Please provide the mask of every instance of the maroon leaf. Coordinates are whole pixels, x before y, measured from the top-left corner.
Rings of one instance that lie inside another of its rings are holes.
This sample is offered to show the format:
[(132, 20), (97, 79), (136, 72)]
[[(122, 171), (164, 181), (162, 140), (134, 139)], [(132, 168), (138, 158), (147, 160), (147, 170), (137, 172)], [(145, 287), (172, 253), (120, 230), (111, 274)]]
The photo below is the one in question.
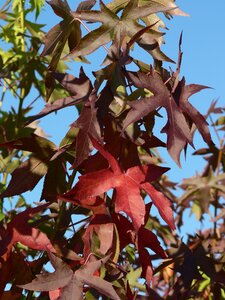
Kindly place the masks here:
[(63, 73), (53, 72), (53, 76), (62, 86), (62, 87), (72, 95), (77, 97), (78, 98), (82, 99), (87, 97), (90, 93), (92, 89), (92, 85), (91, 82), (84, 72), (83, 68), (80, 68), (80, 73), (78, 78), (73, 76), (69, 74)]
[(180, 82), (178, 88), (179, 89), (181, 90), (179, 99), (178, 100), (179, 106), (182, 110), (184, 112), (188, 115), (197, 127), (203, 138), (205, 142), (209, 144), (209, 146), (212, 142), (211, 136), (209, 131), (208, 124), (203, 115), (193, 107), (193, 105), (188, 102), (189, 97), (203, 89), (209, 88), (210, 87), (195, 84), (185, 85), (185, 78), (183, 78)]
[(42, 51), (41, 55), (44, 56), (51, 54), (54, 50), (56, 46), (62, 38), (67, 26), (65, 21), (62, 21), (50, 29), (48, 33), (46, 34), (44, 42), (45, 44), (43, 51)]
[(38, 158), (34, 156), (32, 156), (20, 165), (17, 169), (13, 171), (12, 176), (12, 177), (8, 186), (5, 191), (1, 194), (1, 197), (8, 197), (16, 195), (19, 195), (29, 190), (32, 190), (37, 184), (40, 180), (47, 172), (48, 168), (47, 164)]
[(150, 256), (148, 252), (145, 248), (148, 248), (152, 250), (162, 258), (168, 258), (165, 252), (161, 246), (158, 240), (156, 235), (149, 230), (142, 226), (140, 228), (138, 232), (134, 231), (131, 224), (128, 219), (121, 215), (117, 214), (113, 214), (113, 220), (116, 224), (120, 239), (121, 243), (120, 244), (120, 251), (129, 244), (134, 244), (138, 250), (140, 263), (142, 266), (142, 277), (146, 279), (149, 286), (152, 279), (153, 273), (153, 269)]
[[(103, 1), (100, 1), (100, 5), (101, 11), (79, 11), (73, 12), (73, 17), (92, 22), (101, 22), (102, 24), (100, 27), (90, 32), (82, 38), (80, 42), (70, 53), (67, 57), (76, 57), (80, 55), (87, 55), (99, 48), (101, 46), (113, 40), (112, 46), (115, 51), (110, 51), (111, 53), (118, 52), (121, 47), (124, 47), (125, 41), (130, 40), (136, 33), (146, 28), (136, 21), (137, 19), (146, 17), (157, 12), (171, 11), (171, 7), (157, 3), (147, 4), (141, 7), (137, 5), (139, 1), (135, 0), (127, 3), (127, 4), (124, 8), (120, 17), (106, 6)], [(138, 38), (138, 45), (148, 50), (155, 59), (171, 61), (167, 56), (160, 51), (159, 46), (159, 41), (163, 34), (162, 32), (153, 30), (148, 28), (148, 30), (144, 30), (143, 34)]]
[(139, 231), (138, 234), (138, 248), (142, 248), (146, 247), (151, 249), (152, 250), (161, 257), (163, 258), (167, 258), (167, 256), (161, 246), (156, 235), (152, 232), (146, 228), (142, 226)]
[(41, 199), (45, 199), (45, 200), (50, 202), (54, 201), (57, 197), (57, 195), (61, 194), (66, 191), (67, 188), (66, 173), (65, 163), (61, 157), (59, 157), (59, 158), (49, 162), (48, 169), (48, 171), (45, 177), (42, 192)]
[(80, 2), (77, 8), (77, 11), (85, 10), (89, 10), (96, 4), (96, 0), (87, 0)]
[(2, 146), (7, 148), (10, 150), (15, 149), (27, 151), (35, 153), (39, 158), (41, 158), (45, 159), (51, 157), (51, 156), (57, 148), (55, 144), (49, 140), (33, 133), (31, 133), (30, 136), (26, 137), (22, 137), (17, 139), (2, 143), (0, 144), (1, 148)]
[(142, 270), (141, 277), (146, 279), (148, 285), (149, 287), (153, 276), (153, 267), (151, 261), (150, 256), (148, 252), (145, 248), (142, 247), (139, 251), (139, 260), (141, 264), (142, 268)]
[(91, 105), (90, 107), (86, 106), (84, 106), (79, 117), (75, 122), (71, 124), (72, 127), (79, 128), (79, 130), (76, 141), (76, 158), (73, 167), (76, 167), (80, 165), (83, 161), (85, 159), (89, 156), (90, 150), (90, 145), (89, 147), (90, 142), (89, 135), (93, 136), (96, 139), (100, 142), (101, 142), (101, 132), (97, 117), (97, 109), (95, 108)]
[(153, 96), (130, 102), (129, 103), (132, 109), (128, 113), (124, 123), (124, 129), (130, 124), (137, 121), (151, 112), (160, 107), (165, 107), (168, 116), (168, 120), (166, 125), (162, 131), (167, 132), (167, 148), (171, 156), (179, 166), (180, 164), (180, 153), (187, 143), (190, 143), (192, 146), (192, 136), (188, 125), (184, 116), (177, 105), (172, 95), (166, 86), (163, 82), (159, 74), (151, 68), (151, 73), (147, 75), (141, 72), (128, 72), (128, 76), (130, 80), (134, 83), (134, 85), (140, 88), (146, 88), (152, 92)]
[(81, 68), (79, 76), (79, 78), (77, 78), (73, 76), (68, 74), (58, 73), (54, 72), (53, 74), (54, 78), (58, 80), (61, 85), (70, 93), (71, 93), (71, 96), (55, 100), (52, 104), (47, 103), (44, 109), (43, 109), (37, 114), (33, 116), (29, 117), (29, 123), (41, 118), (51, 113), (52, 112), (57, 111), (66, 107), (72, 106), (78, 104), (87, 100), (89, 96), (92, 89), (92, 87), (91, 83), (89, 79), (84, 72), (82, 68)]

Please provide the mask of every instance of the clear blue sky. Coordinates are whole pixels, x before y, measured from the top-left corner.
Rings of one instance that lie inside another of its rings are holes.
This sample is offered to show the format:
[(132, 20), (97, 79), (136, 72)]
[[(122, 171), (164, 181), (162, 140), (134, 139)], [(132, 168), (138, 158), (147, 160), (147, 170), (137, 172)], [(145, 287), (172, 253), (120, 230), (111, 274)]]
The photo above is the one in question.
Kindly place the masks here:
[[(179, 7), (191, 16), (183, 17), (176, 16), (171, 20), (165, 20), (166, 24), (169, 29), (166, 32), (165, 39), (166, 43), (163, 47), (163, 51), (170, 57), (176, 61), (177, 57), (179, 36), (183, 29), (183, 43), (182, 48), (183, 52), (182, 75), (185, 75), (187, 83), (197, 83), (213, 87), (215, 89), (203, 91), (191, 98), (191, 102), (204, 114), (213, 99), (220, 98), (219, 103), (225, 107), (225, 84), (224, 80), (225, 60), (225, 36), (224, 32), (225, 26), (225, 20), (224, 16), (225, 8), (225, 0), (208, 1), (204, 0), (193, 1), (182, 0), (175, 2)], [(69, 125), (76, 119), (76, 110), (72, 108), (68, 108), (58, 112), (57, 115), (53, 114), (46, 117), (41, 121), (41, 125), (54, 142), (58, 144), (65, 134)], [(172, 168), (169, 174), (174, 181), (179, 182), (184, 178), (195, 174), (196, 170), (200, 172), (204, 163), (199, 160), (199, 157), (191, 157), (193, 150), (189, 147), (187, 159), (182, 161), (182, 169), (179, 169), (171, 159), (167, 155), (166, 159), (167, 165)], [(54, 15), (49, 5), (46, 5), (38, 21), (41, 23), (47, 23), (45, 30), (48, 30), (60, 20), (59, 18)], [(38, 186), (32, 193), (25, 193), (36, 202), (41, 192), (41, 186), (39, 183)], [(102, 61), (101, 53), (105, 51), (101, 48), (100, 52), (91, 55), (95, 62), (95, 71), (97, 68), (97, 63)], [(79, 64), (73, 62), (70, 73), (77, 75), (79, 70)], [(203, 140), (196, 134), (195, 142), (196, 148), (204, 146)], [(44, 101), (40, 98), (34, 111), (37, 112), (44, 106)], [(77, 7), (75, 4), (81, 1), (67, 0), (73, 10)], [(84, 65), (85, 72), (90, 75), (92, 70), (89, 65)], [(28, 103), (34, 98), (31, 93)], [(104, 1), (105, 4), (110, 1)], [(164, 134), (163, 138), (166, 138)]]

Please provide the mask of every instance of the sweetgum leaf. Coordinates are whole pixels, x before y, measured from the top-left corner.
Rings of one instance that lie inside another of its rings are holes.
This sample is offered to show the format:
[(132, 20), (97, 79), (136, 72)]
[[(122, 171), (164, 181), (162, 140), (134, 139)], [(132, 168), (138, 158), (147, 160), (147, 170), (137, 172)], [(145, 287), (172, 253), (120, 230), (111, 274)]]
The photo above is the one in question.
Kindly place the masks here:
[(138, 232), (138, 235), (136, 245), (138, 249), (139, 255), (139, 260), (141, 264), (142, 268), (142, 270), (141, 277), (145, 278), (148, 285), (149, 287), (151, 282), (153, 274), (153, 269), (150, 255), (146, 249), (147, 248), (151, 249), (152, 250), (162, 258), (167, 258), (167, 256), (165, 252), (161, 246), (159, 241), (157, 237), (154, 233), (142, 226)]
[(93, 273), (98, 270), (101, 266), (101, 265), (106, 263), (109, 259), (111, 255), (107, 256), (94, 262), (91, 262), (76, 271), (74, 274), (76, 281), (77, 281), (83, 284), (86, 284), (94, 288), (104, 295), (109, 297), (112, 299), (116, 300), (120, 300), (120, 298), (117, 294), (112, 286), (112, 284), (99, 277), (95, 276), (93, 276)]
[(49, 273), (45, 272), (38, 275), (36, 277), (33, 281), (29, 283), (24, 285), (20, 285), (20, 287), (28, 290), (37, 291), (52, 291), (65, 286), (71, 281), (73, 274), (73, 272), (68, 265), (61, 260), (61, 259), (54, 255), (50, 252), (48, 252), (49, 257), (52, 264), (55, 269), (55, 272), (51, 273)]
[(33, 133), (31, 133), (30, 136), (26, 137), (22, 137), (14, 140), (3, 143), (0, 144), (0, 146), (6, 147), (11, 150), (11, 149), (15, 149), (22, 150), (34, 153), (37, 157), (44, 160), (49, 159), (54, 152), (57, 148), (55, 144), (49, 140)]
[(224, 180), (225, 182), (225, 174), (214, 175), (214, 171), (210, 170), (208, 175), (206, 176), (200, 176), (198, 175), (194, 177), (185, 179), (183, 181), (180, 185), (181, 188), (185, 191), (183, 195), (179, 198), (179, 204), (183, 204), (184, 203), (186, 204), (194, 200), (199, 203), (199, 205), (201, 208), (203, 212), (208, 212), (210, 203), (213, 199), (212, 196), (215, 191), (223, 193), (225, 193)]
[(79, 98), (83, 98), (87, 97), (90, 93), (92, 89), (92, 85), (90, 80), (86, 75), (82, 67), (80, 70), (79, 76), (78, 78), (73, 76), (73, 75), (55, 72), (53, 74), (54, 78), (62, 85), (64, 89), (68, 91), (71, 95), (76, 96)]
[[(47, 55), (52, 54), (51, 62), (48, 67), (48, 71), (45, 79), (47, 102), (50, 97), (54, 89), (55, 84), (54, 80), (49, 72), (57, 70), (56, 69), (62, 53), (67, 42), (69, 47), (70, 51), (80, 43), (81, 35), (80, 22), (74, 18), (71, 11), (67, 1), (57, 0), (48, 1), (48, 3), (52, 8), (57, 15), (63, 18), (63, 21), (53, 27), (47, 34), (44, 41), (45, 45), (43, 51), (41, 55), (43, 56)], [(80, 57), (78, 58), (82, 60), (84, 58)]]
[(59, 193), (60, 194), (61, 194), (66, 191), (67, 187), (65, 164), (62, 158), (60, 156), (59, 158), (49, 162), (48, 169), (48, 171), (45, 177), (42, 192), (41, 199), (45, 199), (47, 201), (54, 201)]
[(160, 107), (165, 107), (167, 112), (168, 120), (166, 126), (161, 130), (167, 134), (167, 149), (171, 156), (178, 165), (180, 165), (180, 154), (186, 145), (188, 143), (192, 145), (192, 135), (187, 121), (185, 117), (184, 113), (188, 114), (196, 124), (205, 140), (210, 143), (211, 140), (207, 124), (203, 116), (188, 102), (188, 98), (194, 93), (206, 87), (197, 85), (185, 86), (183, 81), (178, 85), (180, 92), (176, 89), (174, 94), (172, 94), (162, 80), (159, 74), (151, 68), (150, 73), (148, 75), (141, 72), (129, 72), (127, 73), (129, 80), (131, 80), (136, 87), (141, 88), (146, 88), (152, 92), (154, 96), (143, 98), (137, 101), (133, 101), (129, 102), (131, 109), (128, 113), (124, 123), (124, 129), (129, 125), (137, 121), (146, 116), (151, 112)]
[[(155, 1), (151, 1), (151, 2), (160, 4), (171, 8), (172, 9), (169, 13), (169, 14), (174, 15), (184, 16), (188, 16), (188, 15), (175, 5), (174, 0), (153, 0)], [(107, 6), (109, 9), (116, 13), (120, 10), (126, 6), (129, 1), (130, 0), (117, 0), (115, 1), (111, 1)], [(147, 0), (140, 0), (138, 4), (141, 6), (147, 5), (146, 4)]]
[(51, 1), (47, 1), (47, 2), (52, 8), (57, 15), (65, 19), (69, 18), (70, 16), (70, 8), (68, 4), (67, 0), (49, 0)]
[[(82, 55), (87, 55), (91, 53), (101, 46), (108, 43), (111, 39), (113, 42), (113, 46), (117, 45), (118, 50), (122, 45), (123, 47), (127, 36), (129, 39), (145, 27), (137, 22), (138, 19), (148, 16), (157, 12), (168, 11), (172, 8), (153, 2), (138, 8), (138, 0), (134, 1), (129, 1), (122, 12), (122, 16), (120, 18), (101, 1), (100, 2), (101, 11), (77, 11), (72, 13), (73, 17), (92, 22), (101, 22), (102, 24), (100, 27), (92, 31), (82, 38), (77, 47), (75, 47), (67, 57), (76, 57)], [(149, 51), (158, 61), (159, 59), (171, 61), (171, 60), (160, 52), (157, 39), (163, 35), (161, 32), (150, 29), (147, 32), (143, 33), (138, 42), (140, 46), (148, 47), (146, 46), (149, 45)]]
[(41, 250), (46, 250), (47, 248), (55, 253), (55, 250), (47, 236), (39, 230), (31, 226), (28, 222), (34, 215), (42, 211), (50, 205), (47, 203), (33, 208), (29, 208), (22, 212), (17, 214), (7, 225), (6, 235), (2, 238), (1, 243), (0, 254), (1, 256), (5, 254), (10, 252), (13, 245), (17, 242), (19, 242), (28, 247), (32, 249)]
[(199, 85), (195, 84), (185, 85), (185, 78), (181, 78), (183, 79), (180, 81), (178, 89), (181, 89), (180, 96), (178, 100), (179, 106), (182, 110), (184, 112), (188, 115), (197, 127), (203, 138), (205, 142), (209, 144), (209, 145), (212, 144), (212, 141), (210, 133), (208, 126), (208, 124), (205, 118), (192, 104), (188, 102), (189, 97), (203, 89), (210, 88), (207, 86)]
[(51, 28), (45, 37), (45, 46), (41, 55), (43, 56), (50, 55), (53, 51), (58, 43), (62, 38), (63, 34), (65, 34), (67, 27), (66, 28), (66, 24), (63, 20), (59, 23)]
[(175, 227), (172, 210), (172, 204), (168, 198), (162, 193), (156, 190), (151, 184), (147, 183), (145, 183), (141, 184), (141, 186), (148, 194), (150, 197), (153, 203), (157, 208), (162, 218), (169, 226), (172, 230), (175, 230), (176, 227)]
[(104, 295), (110, 297), (111, 299), (118, 300), (120, 299), (112, 286), (112, 284), (99, 277), (93, 275), (101, 266), (107, 262), (111, 255), (109, 255), (99, 260), (93, 262), (89, 262), (85, 265), (81, 266), (78, 270), (73, 273), (69, 266), (65, 264), (62, 260), (58, 258), (54, 255), (52, 253), (48, 252), (50, 260), (52, 264), (55, 269), (55, 273), (39, 274), (32, 282), (25, 285), (20, 285), (20, 287), (30, 290), (39, 291), (51, 291), (60, 289), (60, 295), (58, 299), (65, 300), (73, 299), (76, 294), (76, 299), (83, 299), (83, 286), (88, 285), (94, 288)]
[(84, 106), (79, 117), (75, 122), (71, 124), (71, 127), (79, 128), (79, 130), (76, 141), (76, 158), (73, 167), (76, 167), (82, 163), (84, 159), (86, 159), (89, 155), (90, 151), (89, 142), (89, 135), (93, 136), (96, 139), (100, 142), (101, 142), (101, 132), (99, 124), (97, 117), (97, 109), (93, 107), (93, 105), (89, 106)]
[[(63, 18), (63, 20), (52, 28), (47, 34), (45, 38), (44, 44), (45, 44), (43, 51), (41, 55), (44, 56), (52, 54), (52, 58), (50, 63), (48, 69), (52, 71), (56, 70), (58, 63), (66, 43), (68, 41), (69, 48), (75, 47), (80, 42), (81, 34), (80, 23), (76, 20), (75, 20), (71, 14), (71, 11), (67, 1), (56, 0), (52, 0), (47, 2), (52, 8), (55, 13), (59, 16)], [(53, 91), (54, 87), (49, 87), (49, 97), (52, 91)]]
[[(111, 248), (113, 243), (114, 227), (114, 226), (108, 215), (104, 214), (96, 214), (98, 215), (94, 215), (90, 223), (86, 229), (84, 235), (83, 233), (82, 239), (84, 243), (84, 249), (83, 251), (85, 260), (93, 251), (102, 255), (106, 255), (106, 254)], [(98, 248), (97, 245), (94, 245), (94, 238), (93, 238), (96, 233), (100, 243)]]
[[(145, 205), (140, 193), (141, 183), (153, 181), (163, 174), (163, 173), (169, 169), (158, 167), (153, 165), (141, 166), (136, 166), (128, 169), (126, 172), (121, 169), (116, 159), (91, 137), (92, 142), (94, 146), (109, 162), (110, 168), (104, 169), (94, 172), (89, 173), (79, 177), (79, 180), (73, 189), (62, 196), (66, 199), (82, 201), (88, 198), (97, 196), (107, 191), (112, 188), (115, 188), (115, 211), (117, 212), (124, 211), (132, 220), (135, 228), (137, 231), (144, 222), (145, 210)], [(168, 214), (172, 214), (171, 208), (168, 208)], [(163, 205), (168, 206), (168, 202), (166, 200)], [(157, 200), (156, 196), (155, 200)]]
[[(165, 252), (161, 246), (155, 234), (143, 226), (141, 226), (138, 232), (134, 231), (132, 225), (128, 220), (128, 219), (121, 215), (117, 214), (113, 214), (113, 220), (116, 224), (120, 239), (120, 251), (129, 244), (134, 244), (138, 250), (140, 263), (142, 266), (142, 272), (141, 277), (145, 278), (148, 285), (150, 285), (151, 280), (153, 275), (153, 269), (151, 261), (151, 257), (146, 249), (147, 248), (152, 250), (162, 258), (168, 258)], [(147, 208), (146, 213), (147, 215)]]
[(57, 111), (66, 107), (72, 106), (83, 102), (87, 101), (89, 95), (92, 89), (92, 85), (91, 82), (84, 72), (82, 68), (81, 67), (80, 73), (78, 78), (73, 76), (69, 74), (59, 73), (55, 72), (52, 74), (55, 79), (61, 84), (64, 89), (68, 91), (68, 92), (72, 95), (65, 98), (58, 99), (56, 100), (51, 104), (47, 103), (44, 109), (43, 109), (37, 114), (28, 118), (29, 119), (29, 123), (37, 119), (39, 119), (47, 115), (52, 112)]
[(29, 190), (33, 190), (33, 189), (44, 175), (46, 175), (48, 168), (47, 164), (38, 158), (34, 156), (32, 156), (24, 162), (22, 162), (20, 166), (16, 169), (13, 171), (11, 180), (10, 181), (8, 186), (5, 191), (1, 194), (1, 197), (8, 197), (16, 195), (19, 195)]

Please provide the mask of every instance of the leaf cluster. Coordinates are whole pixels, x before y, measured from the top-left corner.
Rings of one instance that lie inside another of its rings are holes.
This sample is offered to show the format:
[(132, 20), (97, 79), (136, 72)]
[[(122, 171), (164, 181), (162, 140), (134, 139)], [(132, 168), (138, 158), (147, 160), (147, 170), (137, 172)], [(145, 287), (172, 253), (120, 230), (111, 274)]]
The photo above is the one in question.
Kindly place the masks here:
[[(160, 48), (163, 38), (164, 21), (159, 17), (163, 14), (168, 20), (175, 15), (187, 15), (177, 7), (173, 0), (142, 0), (128, 1), (114, 0), (107, 4), (99, 0), (99, 11), (95, 0), (82, 1), (73, 11), (66, 0), (53, 0), (46, 2), (61, 21), (44, 34), (42, 25), (37, 23), (38, 17), (42, 13), (43, 1), (32, 0), (28, 8), (22, 0), (7, 1), (0, 11), (0, 17), (5, 23), (0, 33), (0, 40), (13, 46), (0, 49), (1, 78), (3, 84), (1, 103), (6, 100), (10, 92), (17, 102), (9, 111), (1, 110), (0, 127), (1, 208), (0, 215), (0, 299), (131, 299), (225, 299), (224, 280), (224, 201), (225, 163), (224, 142), (219, 135), (225, 131), (224, 110), (213, 101), (205, 117), (188, 101), (192, 95), (208, 87), (196, 84), (186, 84), (185, 78), (180, 78), (182, 34), (180, 39), (176, 66), (166, 70), (164, 62), (174, 63)], [(170, 181), (166, 173), (169, 169), (160, 155), (160, 148), (165, 148), (174, 161), (180, 166), (180, 154), (190, 146), (194, 147), (193, 138), (197, 129), (205, 142), (205, 148), (195, 150), (194, 155), (205, 157), (206, 165), (203, 172), (176, 184)], [(77, 115), (58, 147), (47, 137), (38, 125), (39, 120), (67, 107), (77, 107)], [(203, 225), (205, 216), (214, 213), (212, 218), (213, 228), (198, 231), (184, 243), (178, 233), (185, 222), (185, 214), (189, 210)], [(93, 78), (86, 75), (85, 70), (86, 56), (98, 50), (102, 46), (107, 52), (100, 69), (93, 71)], [(78, 76), (66, 72), (68, 58), (83, 63)], [(26, 193), (36, 187), (43, 182), (39, 198), (30, 203)], [(165, 125), (160, 131), (166, 134), (166, 139), (155, 135), (159, 117), (164, 116), (161, 110), (165, 110)], [(147, 64), (132, 50), (140, 46), (152, 59), (152, 64)], [(219, 139), (219, 143), (213, 143), (207, 117)], [(45, 101), (38, 113), (34, 113), (36, 101), (40, 97)], [(34, 90), (37, 96), (27, 107), (26, 102)], [(51, 273), (45, 265), (50, 262), (54, 269)], [(88, 34), (83, 34), (82, 27), (88, 28)], [(184, 190), (180, 196), (177, 188)], [(31, 16), (37, 20), (30, 22)]]

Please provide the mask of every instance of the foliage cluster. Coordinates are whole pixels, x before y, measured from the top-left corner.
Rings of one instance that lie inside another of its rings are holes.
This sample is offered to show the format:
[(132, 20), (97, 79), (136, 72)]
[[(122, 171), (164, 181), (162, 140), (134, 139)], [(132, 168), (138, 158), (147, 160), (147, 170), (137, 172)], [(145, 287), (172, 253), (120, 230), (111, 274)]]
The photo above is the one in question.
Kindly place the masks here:
[[(1, 104), (13, 97), (15, 103), (8, 112), (1, 109), (0, 128), (1, 208), (0, 215), (0, 299), (140, 299), (225, 299), (224, 213), (225, 177), (225, 164), (224, 141), (220, 136), (225, 130), (224, 108), (218, 107), (216, 101), (212, 103), (205, 117), (188, 101), (192, 95), (208, 87), (196, 84), (186, 84), (185, 78), (180, 78), (182, 55), (180, 38), (177, 64), (159, 49), (163, 41), (164, 20), (177, 15), (186, 16), (171, 0), (114, 0), (107, 4), (100, 0), (99, 10), (95, 0), (82, 1), (73, 12), (65, 0), (51, 0), (46, 3), (61, 20), (46, 33), (37, 21), (45, 1), (31, 0), (7, 0), (0, 11), (1, 25), (0, 37), (2, 46), (0, 50)], [(165, 165), (158, 149), (164, 147), (175, 162), (180, 166), (180, 154), (193, 144), (193, 136), (197, 129), (206, 143), (205, 148), (196, 150), (194, 154), (206, 158), (206, 165), (202, 173), (177, 184), (171, 182), (166, 174), (169, 168)], [(72, 124), (58, 147), (48, 139), (38, 125), (38, 120), (67, 107), (77, 107), (78, 117)], [(73, 59), (84, 64), (89, 63), (86, 56), (104, 46), (106, 52), (101, 69), (93, 72), (94, 80), (88, 77), (82, 67), (78, 77), (67, 73), (66, 60)], [(189, 235), (187, 243), (183, 243), (178, 231), (185, 222), (184, 213), (190, 208), (198, 220), (204, 223), (204, 214), (211, 214), (214, 228), (198, 232), (195, 236)], [(34, 188), (42, 178), (43, 182), (41, 197), (30, 203), (23, 194)], [(167, 137), (166, 143), (153, 134), (161, 116), (166, 117), (166, 124), (161, 130)], [(152, 57), (152, 65), (148, 64), (132, 54), (135, 47), (140, 47)], [(32, 110), (40, 97), (45, 100), (45, 107), (38, 113), (32, 116)], [(206, 118), (208, 117), (220, 143), (213, 143)], [(44, 271), (45, 265), (49, 263), (56, 269), (51, 273)], [(36, 95), (34, 100), (27, 104), (31, 92)], [(170, 62), (172, 67), (166, 70), (163, 62)], [(183, 191), (182, 196), (177, 193), (178, 185)], [(157, 217), (151, 213), (152, 209), (159, 211)]]

